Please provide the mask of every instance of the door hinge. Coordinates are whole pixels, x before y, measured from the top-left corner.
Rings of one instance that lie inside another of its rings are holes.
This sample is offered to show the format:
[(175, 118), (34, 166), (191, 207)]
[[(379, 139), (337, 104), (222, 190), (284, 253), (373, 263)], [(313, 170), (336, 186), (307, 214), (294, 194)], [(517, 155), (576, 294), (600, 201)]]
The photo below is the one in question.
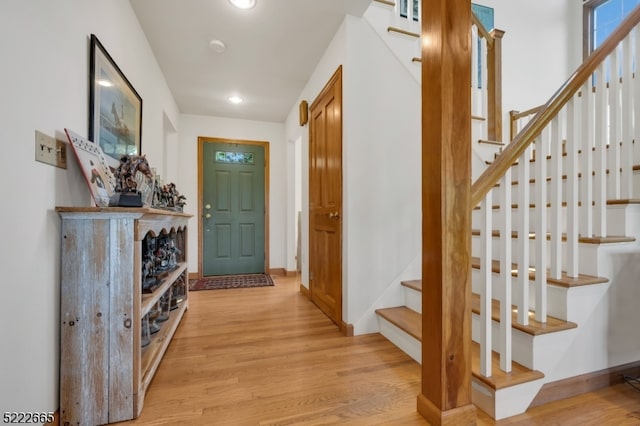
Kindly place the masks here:
[(309, 279), (312, 280), (314, 279), (314, 275), (313, 272), (310, 272), (309, 275)]

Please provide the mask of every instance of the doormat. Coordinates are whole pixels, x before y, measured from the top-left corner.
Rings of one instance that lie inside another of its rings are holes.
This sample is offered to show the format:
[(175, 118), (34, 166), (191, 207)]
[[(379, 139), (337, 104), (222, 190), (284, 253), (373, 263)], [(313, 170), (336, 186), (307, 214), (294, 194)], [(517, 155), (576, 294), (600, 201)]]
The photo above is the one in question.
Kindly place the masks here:
[(200, 279), (190, 279), (189, 286), (190, 291), (221, 289), (260, 287), (267, 286), (273, 286), (274, 282), (270, 276), (265, 274), (253, 274), (249, 275), (236, 275), (220, 276), (204, 277)]

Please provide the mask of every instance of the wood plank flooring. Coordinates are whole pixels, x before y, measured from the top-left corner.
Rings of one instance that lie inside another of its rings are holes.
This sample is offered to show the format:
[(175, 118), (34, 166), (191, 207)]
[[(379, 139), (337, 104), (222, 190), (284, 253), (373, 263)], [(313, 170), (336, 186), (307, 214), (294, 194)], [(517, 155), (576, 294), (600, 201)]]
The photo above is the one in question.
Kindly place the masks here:
[[(379, 334), (347, 337), (299, 291), (299, 278), (275, 276), (275, 287), (190, 292), (190, 306), (148, 390), (141, 417), (119, 425), (309, 425), (328, 424), (377, 425), (423, 425), (428, 424), (416, 413), (416, 399), (420, 389), (420, 366)], [(478, 411), (478, 425), (508, 424), (529, 425), (640, 425), (640, 394), (627, 385), (618, 385), (601, 391), (534, 408), (528, 413), (495, 423), (484, 412)]]

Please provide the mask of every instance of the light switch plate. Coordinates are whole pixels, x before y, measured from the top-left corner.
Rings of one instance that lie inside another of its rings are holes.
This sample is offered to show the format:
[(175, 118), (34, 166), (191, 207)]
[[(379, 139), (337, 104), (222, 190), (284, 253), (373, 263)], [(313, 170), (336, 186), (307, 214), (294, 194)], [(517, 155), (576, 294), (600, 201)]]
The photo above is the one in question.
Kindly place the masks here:
[(67, 144), (43, 133), (36, 130), (35, 133), (35, 160), (41, 162), (65, 169), (67, 168), (66, 151), (67, 153)]

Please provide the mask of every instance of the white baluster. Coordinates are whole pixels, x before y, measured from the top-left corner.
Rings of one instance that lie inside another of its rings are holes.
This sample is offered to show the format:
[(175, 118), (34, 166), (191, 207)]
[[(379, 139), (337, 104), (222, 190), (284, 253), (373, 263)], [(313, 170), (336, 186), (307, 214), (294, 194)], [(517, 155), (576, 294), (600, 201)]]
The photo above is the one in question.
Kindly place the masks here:
[(536, 145), (535, 178), (535, 208), (534, 212), (535, 250), (535, 317), (537, 321), (546, 322), (547, 282), (546, 283), (547, 255), (546, 233), (547, 231), (547, 188), (546, 181), (547, 173), (546, 160), (549, 143), (549, 129), (545, 128), (535, 141)]
[(593, 93), (591, 79), (583, 86), (582, 92), (581, 131), (581, 148), (583, 159), (581, 163), (583, 165), (581, 173), (581, 209), (582, 211), (581, 232), (583, 236), (589, 237), (593, 236), (593, 210), (592, 206), (593, 200), (593, 159), (594, 133), (594, 123), (595, 117), (593, 104), (595, 95)]
[[(635, 143), (632, 148), (634, 158), (636, 150), (635, 145), (640, 144), (640, 66), (640, 29), (637, 25), (635, 29), (634, 39), (635, 43), (634, 47), (635, 69), (635, 76), (633, 86), (633, 107), (634, 127), (632, 132), (632, 136)], [(633, 199), (635, 196), (635, 191), (632, 187), (632, 189)]]
[(633, 166), (632, 136), (633, 128), (633, 100), (632, 96), (634, 88), (632, 46), (632, 39), (631, 35), (624, 39), (623, 44), (623, 74), (621, 92), (622, 90), (622, 106), (621, 110), (622, 132), (622, 144), (620, 148), (621, 170), (620, 197), (629, 199), (633, 197), (632, 188)]
[(575, 104), (581, 98), (576, 95), (568, 102), (566, 111), (567, 135), (567, 139), (566, 148), (567, 152), (566, 161), (567, 166), (566, 195), (567, 206), (566, 223), (567, 243), (566, 241), (567, 253), (567, 259), (566, 272), (568, 276), (574, 278), (578, 276), (578, 264), (579, 260), (578, 255), (579, 251), (578, 238), (579, 207), (578, 206), (579, 198), (578, 187), (578, 156), (579, 136), (578, 132), (581, 127), (579, 121), (579, 111)]
[(594, 168), (595, 174), (593, 191), (594, 209), (594, 231), (597, 236), (606, 236), (606, 147), (608, 134), (606, 124), (607, 101), (606, 92), (606, 72), (605, 63), (601, 63), (596, 72), (596, 78), (595, 127), (595, 135)]
[(500, 368), (506, 372), (511, 372), (512, 350), (512, 286), (511, 282), (512, 258), (512, 231), (511, 226), (512, 208), (511, 203), (511, 169), (508, 169), (505, 173), (501, 180), (500, 189), (500, 211), (504, 212), (500, 229), (500, 285), (501, 289), (500, 308), (500, 345), (499, 349), (500, 357)]
[(492, 281), (492, 191), (489, 191), (481, 203), (480, 212), (481, 219), (480, 232), (481, 249), (480, 250), (480, 272), (481, 276), (480, 283), (480, 343), (480, 373), (484, 376), (489, 378), (492, 374), (492, 370), (491, 366), (492, 360)]
[(609, 169), (609, 178), (610, 182), (609, 189), (609, 196), (605, 195), (605, 201), (610, 198), (615, 199), (620, 198), (620, 133), (621, 123), (619, 122), (620, 116), (620, 45), (612, 53), (610, 57), (608, 99), (608, 142), (609, 140), (608, 153), (609, 161), (607, 162)]
[(488, 116), (488, 79), (487, 56), (487, 42), (484, 37), (480, 39), (481, 49), (479, 53), (481, 56), (481, 62), (482, 66), (480, 70), (481, 85), (480, 92), (480, 98), (479, 102), (481, 109), (481, 116), (487, 118)]
[(471, 59), (471, 91), (472, 111), (472, 115), (481, 116), (481, 109), (477, 95), (479, 82), (478, 81), (478, 59), (479, 55), (478, 48), (478, 28), (474, 25), (472, 25), (471, 30), (471, 38), (472, 36), (471, 45), (472, 52)]
[(530, 245), (529, 231), (530, 233), (530, 211), (529, 207), (530, 201), (530, 170), (531, 144), (525, 150), (518, 160), (518, 186), (517, 199), (519, 216), (518, 239), (518, 286), (519, 290), (518, 313), (518, 323), (528, 326), (529, 320), (529, 285)]
[[(562, 214), (562, 142), (560, 118), (562, 111), (551, 122), (550, 140), (551, 156), (549, 175), (551, 179), (549, 199), (550, 203), (550, 221), (549, 225), (550, 237), (550, 273), (551, 277), (558, 279), (562, 276), (562, 254), (561, 250), (562, 238), (562, 228), (561, 224)], [(546, 181), (541, 183), (545, 185)]]

